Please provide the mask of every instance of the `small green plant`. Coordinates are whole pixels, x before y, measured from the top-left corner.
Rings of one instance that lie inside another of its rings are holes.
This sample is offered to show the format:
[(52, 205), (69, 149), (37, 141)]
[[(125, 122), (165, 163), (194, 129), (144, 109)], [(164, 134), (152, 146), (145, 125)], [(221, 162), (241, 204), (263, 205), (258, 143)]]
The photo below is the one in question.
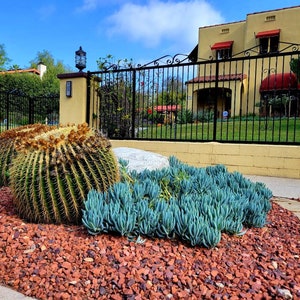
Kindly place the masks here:
[(183, 124), (192, 123), (193, 121), (193, 113), (192, 111), (187, 109), (182, 109), (184, 110), (179, 111), (177, 115), (177, 121), (175, 121), (179, 124)]
[(156, 237), (163, 238), (178, 238), (189, 243), (193, 246), (203, 246), (209, 248), (213, 247), (219, 243), (222, 231), (229, 234), (242, 234), (245, 227), (263, 227), (266, 223), (267, 214), (271, 207), (270, 202), (272, 195), (271, 191), (262, 184), (258, 183), (253, 183), (237, 172), (229, 173), (223, 165), (204, 168), (196, 168), (182, 163), (174, 157), (170, 157), (170, 167), (160, 170), (152, 171), (146, 170), (140, 173), (134, 171), (125, 173), (127, 163), (121, 160), (121, 182), (114, 184), (106, 192), (97, 192), (93, 189), (88, 193), (84, 208), (82, 222), (90, 234), (99, 234), (105, 232), (116, 232), (124, 236), (133, 237), (143, 236), (152, 238)]
[(208, 122), (213, 121), (214, 117), (214, 113), (213, 110), (212, 110), (206, 109), (208, 110), (198, 111), (198, 112), (193, 114), (193, 121), (196, 122)]

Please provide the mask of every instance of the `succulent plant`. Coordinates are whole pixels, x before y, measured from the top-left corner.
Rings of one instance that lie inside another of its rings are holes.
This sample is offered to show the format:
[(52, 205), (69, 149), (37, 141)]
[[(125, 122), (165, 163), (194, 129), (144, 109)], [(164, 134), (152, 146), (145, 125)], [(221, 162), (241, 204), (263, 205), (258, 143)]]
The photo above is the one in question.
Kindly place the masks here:
[[(265, 225), (267, 214), (271, 207), (269, 200), (272, 196), (272, 192), (263, 185), (251, 182), (239, 173), (229, 173), (224, 166), (220, 165), (214, 167), (200, 168), (193, 167), (182, 163), (174, 157), (170, 157), (170, 168), (154, 171), (145, 170), (140, 173), (132, 171), (126, 174), (126, 162), (119, 161), (122, 167), (122, 181), (111, 186), (107, 192), (100, 193), (93, 191), (88, 193), (83, 212), (83, 224), (92, 235), (103, 232), (114, 232), (131, 237), (136, 236), (141, 236), (165, 238), (178, 238), (189, 243), (193, 246), (203, 246), (209, 248), (216, 246), (220, 241), (222, 232), (243, 235), (245, 227), (261, 227)], [(99, 198), (105, 204), (99, 208)]]
[(111, 148), (111, 143), (102, 135), (85, 124), (61, 126), (37, 135), (15, 139), (15, 146), (18, 154), (12, 159), (10, 170), (10, 186), (13, 192), (17, 211), (21, 217), (29, 221), (43, 223), (59, 223), (76, 224), (81, 223), (83, 203), (88, 192), (92, 189), (104, 192), (111, 185), (119, 180), (118, 164)]
[(16, 153), (15, 146), (15, 141), (18, 139), (24, 139), (26, 135), (27, 137), (31, 137), (42, 132), (53, 129), (54, 127), (41, 124), (32, 124), (18, 127), (4, 131), (0, 135), (0, 186), (8, 185), (9, 181), (9, 168), (13, 157)]

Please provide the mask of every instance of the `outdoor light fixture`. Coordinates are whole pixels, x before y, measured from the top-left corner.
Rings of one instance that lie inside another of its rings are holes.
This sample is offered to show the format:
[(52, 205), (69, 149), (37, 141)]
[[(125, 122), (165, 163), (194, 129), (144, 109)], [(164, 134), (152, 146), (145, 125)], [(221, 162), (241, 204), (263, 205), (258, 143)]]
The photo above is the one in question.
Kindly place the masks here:
[(72, 97), (72, 81), (66, 81), (66, 97)]
[(78, 68), (80, 73), (85, 67), (86, 69), (86, 52), (82, 50), (82, 48), (80, 45), (79, 51), (78, 49), (75, 53), (75, 60), (76, 68)]

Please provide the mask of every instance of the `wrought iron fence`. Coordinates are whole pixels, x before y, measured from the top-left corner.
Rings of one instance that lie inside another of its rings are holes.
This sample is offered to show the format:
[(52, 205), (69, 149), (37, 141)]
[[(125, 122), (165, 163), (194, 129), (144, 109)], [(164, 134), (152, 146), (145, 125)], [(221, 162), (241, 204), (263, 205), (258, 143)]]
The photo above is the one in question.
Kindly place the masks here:
[(24, 95), (14, 91), (9, 92), (0, 92), (0, 132), (9, 129), (19, 126), (24, 125), (36, 123), (57, 124), (59, 123), (59, 95), (44, 96), (34, 97)]
[(98, 127), (112, 139), (160, 140), (173, 141), (210, 141), (240, 143), (300, 144), (300, 94), (299, 77), (300, 63), (300, 50), (290, 52), (273, 54), (261, 56), (238, 57), (224, 60), (209, 60), (198, 62), (189, 62), (186, 56), (165, 57), (143, 66), (129, 66), (111, 65), (98, 72), (88, 72), (88, 111), (92, 111), (92, 124)]

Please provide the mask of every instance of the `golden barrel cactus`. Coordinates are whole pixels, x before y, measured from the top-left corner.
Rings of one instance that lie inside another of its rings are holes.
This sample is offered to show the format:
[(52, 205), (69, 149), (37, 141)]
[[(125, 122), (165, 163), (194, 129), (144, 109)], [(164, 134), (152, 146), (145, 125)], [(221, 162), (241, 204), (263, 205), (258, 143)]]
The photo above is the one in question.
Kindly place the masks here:
[(16, 139), (16, 145), (17, 155), (13, 158), (10, 170), (10, 186), (13, 192), (16, 209), (20, 217), (32, 222), (44, 223), (69, 224), (77, 224), (81, 223), (83, 204), (89, 190), (94, 189), (104, 192), (111, 185), (119, 180), (118, 163), (111, 148), (109, 140), (86, 124), (61, 126), (30, 138)]
[(42, 124), (32, 124), (18, 127), (11, 129), (5, 131), (0, 134), (0, 186), (8, 185), (9, 179), (9, 168), (12, 158), (15, 153), (15, 143), (16, 139), (24, 139), (26, 135), (28, 137), (32, 137), (43, 132), (50, 130), (54, 128), (53, 126), (49, 126)]

